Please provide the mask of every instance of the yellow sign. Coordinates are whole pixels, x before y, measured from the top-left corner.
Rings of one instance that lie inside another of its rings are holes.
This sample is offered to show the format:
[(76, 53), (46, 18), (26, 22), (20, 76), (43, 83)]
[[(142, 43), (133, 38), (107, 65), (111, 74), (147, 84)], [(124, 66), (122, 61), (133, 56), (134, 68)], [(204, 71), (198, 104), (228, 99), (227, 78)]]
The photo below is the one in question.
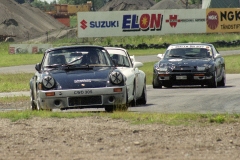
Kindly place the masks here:
[(240, 9), (238, 8), (218, 8), (220, 9), (212, 8), (213, 9), (209, 8), (211, 9), (206, 9), (206, 23), (207, 33), (220, 32), (240, 32)]

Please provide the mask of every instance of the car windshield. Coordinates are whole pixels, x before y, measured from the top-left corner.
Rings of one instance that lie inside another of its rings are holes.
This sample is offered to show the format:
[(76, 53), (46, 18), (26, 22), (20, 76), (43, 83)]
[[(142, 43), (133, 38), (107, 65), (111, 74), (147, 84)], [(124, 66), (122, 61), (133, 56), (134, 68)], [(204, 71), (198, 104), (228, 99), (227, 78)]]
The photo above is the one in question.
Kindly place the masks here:
[(173, 48), (169, 50), (165, 53), (165, 58), (210, 58), (212, 55), (212, 53), (210, 49), (206, 48), (202, 48), (198, 47), (200, 48)]
[(111, 66), (113, 65), (111, 61), (108, 53), (104, 49), (95, 47), (79, 47), (77, 48), (66, 48), (53, 50), (47, 53), (43, 62), (43, 66), (45, 67), (49, 67), (68, 66)]
[(127, 55), (126, 52), (125, 52), (122, 50), (108, 50), (109, 53), (111, 57), (115, 62), (117, 66), (122, 67), (130, 67), (131, 62), (130, 61), (130, 60)]

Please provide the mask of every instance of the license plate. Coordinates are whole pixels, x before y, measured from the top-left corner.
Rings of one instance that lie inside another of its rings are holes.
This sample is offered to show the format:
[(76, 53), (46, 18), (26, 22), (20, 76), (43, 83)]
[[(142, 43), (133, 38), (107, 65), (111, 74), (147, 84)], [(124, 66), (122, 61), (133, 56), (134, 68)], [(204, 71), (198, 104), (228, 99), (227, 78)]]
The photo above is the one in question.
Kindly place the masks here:
[(176, 79), (179, 80), (186, 80), (187, 78), (187, 76), (176, 76)]

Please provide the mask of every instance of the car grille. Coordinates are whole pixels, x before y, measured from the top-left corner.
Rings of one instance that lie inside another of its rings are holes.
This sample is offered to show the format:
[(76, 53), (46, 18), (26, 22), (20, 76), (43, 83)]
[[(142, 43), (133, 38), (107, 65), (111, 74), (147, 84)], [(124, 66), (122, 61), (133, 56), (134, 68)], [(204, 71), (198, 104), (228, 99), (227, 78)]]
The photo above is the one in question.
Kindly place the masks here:
[(192, 72), (192, 70), (190, 66), (177, 66), (171, 71), (174, 72)]
[(171, 72), (193, 72), (190, 70), (183, 70), (175, 69)]
[(70, 107), (75, 106), (79, 106), (94, 105), (101, 105), (102, 103), (102, 97), (100, 96), (91, 96), (87, 97), (72, 97), (68, 99), (68, 104)]

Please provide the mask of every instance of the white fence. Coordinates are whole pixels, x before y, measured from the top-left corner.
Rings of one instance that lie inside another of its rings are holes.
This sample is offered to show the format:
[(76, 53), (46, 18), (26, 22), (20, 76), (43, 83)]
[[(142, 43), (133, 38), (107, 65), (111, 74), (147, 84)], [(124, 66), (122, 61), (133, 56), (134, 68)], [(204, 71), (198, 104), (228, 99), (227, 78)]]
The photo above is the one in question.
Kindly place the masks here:
[(10, 44), (9, 47), (9, 54), (14, 54), (29, 53), (35, 54), (36, 53), (43, 53), (46, 49), (54, 47), (50, 44)]

